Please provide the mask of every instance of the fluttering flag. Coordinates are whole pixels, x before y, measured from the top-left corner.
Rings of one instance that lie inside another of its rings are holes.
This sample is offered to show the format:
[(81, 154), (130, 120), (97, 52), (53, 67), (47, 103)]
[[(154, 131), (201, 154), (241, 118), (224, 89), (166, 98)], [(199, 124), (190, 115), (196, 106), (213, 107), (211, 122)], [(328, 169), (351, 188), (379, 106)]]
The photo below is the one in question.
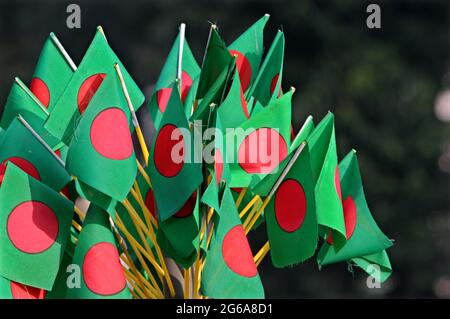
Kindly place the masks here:
[(51, 112), (66, 86), (69, 82), (74, 72), (69, 62), (65, 56), (66, 52), (63, 53), (58, 46), (59, 42), (54, 33), (52, 32), (47, 39), (41, 51), (30, 85), (30, 89), (43, 105)]
[(237, 57), (236, 65), (238, 70), (243, 93), (247, 91), (247, 90), (252, 84), (257, 74), (259, 66), (260, 65), (263, 53), (263, 34), (264, 28), (271, 15), (266, 14), (257, 21), (235, 40), (228, 48), (231, 54)]
[(222, 192), (222, 186), (229, 183), (231, 178), (228, 158), (227, 160), (226, 132), (222, 124), (222, 119), (219, 113), (216, 113), (215, 130), (214, 140), (209, 142), (204, 149), (204, 154), (213, 157), (209, 159), (211, 160), (210, 170), (212, 178), (204, 192), (201, 201), (218, 212), (220, 207), (220, 199)]
[(293, 90), (291, 90), (274, 101), (260, 112), (256, 114), (236, 128), (236, 130), (227, 134), (227, 141), (234, 139), (234, 145), (238, 146), (234, 153), (234, 158), (230, 159), (231, 183), (231, 187), (248, 187), (254, 174), (262, 176), (272, 172), (278, 165), (288, 154), (290, 143), (291, 100), (293, 94)]
[(145, 98), (143, 94), (109, 45), (101, 28), (98, 27), (94, 38), (84, 56), (78, 68), (73, 75), (51, 113), (45, 124), (45, 128), (56, 137), (60, 139), (67, 145), (69, 145), (80, 118), (87, 108), (91, 100), (99, 88), (106, 76), (117, 77), (116, 71), (113, 67), (116, 62), (119, 65), (135, 111), (141, 106)]
[(236, 69), (230, 88), (226, 97), (219, 107), (217, 112), (219, 113), (222, 120), (222, 123), (225, 128), (233, 128), (238, 126), (250, 118), (250, 114), (247, 105), (241, 86), (238, 73)]
[(379, 282), (383, 283), (389, 278), (392, 273), (392, 269), (387, 252), (384, 249), (383, 251), (373, 254), (361, 257), (353, 258), (352, 257), (351, 262), (362, 269)]
[(46, 290), (30, 286), (24, 285), (20, 283), (12, 281), (0, 276), (0, 299), (44, 299), (46, 296)]
[(44, 128), (44, 122), (48, 117), (48, 112), (45, 107), (34, 95), (19, 78), (15, 78), (15, 80), (10, 91), (5, 105), (3, 111), (0, 123), (2, 129), (6, 130), (12, 121), (20, 114), (51, 148), (56, 148), (60, 142), (46, 130)]
[[(136, 161), (130, 130), (131, 122), (131, 116), (117, 75), (109, 72), (90, 103), (90, 107), (86, 110), (77, 127), (70, 145), (67, 157), (66, 167), (68, 171), (84, 184), (116, 200), (121, 201), (125, 199), (135, 179), (137, 170)], [(107, 209), (97, 201), (102, 208)]]
[(264, 106), (270, 103), (272, 99), (280, 96), (282, 92), (281, 89), (281, 85), (283, 66), (284, 52), (285, 40), (283, 31), (278, 31), (266, 56), (257, 75), (255, 82), (249, 91), (247, 97), (252, 96)]
[(91, 203), (87, 212), (74, 254), (73, 263), (80, 267), (82, 279), (80, 281), (80, 287), (69, 287), (67, 290), (67, 297), (71, 299), (127, 299), (131, 298), (117, 248), (116, 242), (109, 220), (109, 215), (99, 207)]
[(252, 253), (238, 214), (231, 190), (227, 187), (224, 192), (219, 213), (220, 217), (220, 221), (214, 230), (215, 234), (210, 245), (205, 262), (201, 280), (201, 288), (202, 294), (209, 297), (218, 299), (227, 298), (264, 298), (264, 291)]
[(253, 192), (265, 197), (269, 194), (277, 180), (286, 169), (289, 170), (279, 186), (271, 198), (268, 205), (265, 209), (265, 213), (268, 237), (270, 246), (270, 252), (273, 266), (280, 268), (296, 264), (304, 261), (314, 255), (317, 246), (318, 238), (318, 226), (315, 208), (314, 187), (310, 165), (310, 158), (307, 144), (301, 144), (302, 149), (290, 169), (287, 167), (289, 161), (291, 160), (295, 153), (290, 154), (281, 164), (276, 174), (269, 174), (263, 179), (253, 188)]
[(61, 164), (33, 135), (18, 119), (14, 119), (5, 132), (4, 141), (0, 145), (0, 182), (5, 174), (7, 162), (11, 162), (32, 177), (43, 183), (58, 192), (71, 180), (71, 176), (67, 172)]
[(189, 198), (180, 210), (175, 214), (164, 221), (160, 222), (158, 228), (157, 239), (160, 246), (167, 255), (173, 259), (179, 264), (186, 269), (190, 267), (193, 264), (197, 257), (199, 242), (200, 218), (200, 197), (198, 192), (196, 191)]
[(316, 207), (320, 236), (328, 237), (332, 234), (336, 249), (342, 247), (346, 240), (346, 235), (344, 218), (344, 214), (342, 206), (342, 198), (338, 166), (334, 124), (334, 116), (330, 111), (307, 138), (310, 152), (312, 174), (315, 185), (315, 191)]
[(392, 242), (384, 235), (377, 225), (373, 218), (369, 209), (365, 198), (356, 155), (354, 151), (350, 151), (347, 156), (343, 159), (339, 165), (339, 172), (341, 176), (341, 184), (346, 234), (346, 243), (339, 249), (334, 248), (334, 232), (331, 241), (329, 238), (322, 246), (317, 257), (319, 265), (325, 265), (368, 255), (380, 252), (392, 246)]
[(50, 188), (30, 176), (9, 162), (6, 171), (0, 190), (0, 249), (2, 253), (0, 259), (0, 275), (9, 280), (33, 287), (51, 290), (58, 272), (69, 234), (73, 211), (73, 203), (68, 200)]
[[(177, 76), (178, 59), (180, 40), (180, 34), (178, 34), (174, 42), (156, 83), (154, 87), (154, 92), (149, 102), (148, 106), (155, 128), (159, 128), (162, 116), (167, 106), (171, 94), (171, 90), (172, 83), (176, 80)], [(197, 63), (188, 44), (187, 40), (184, 40), (182, 58), (182, 64), (181, 85), (180, 90), (182, 103), (184, 104), (195, 79), (200, 75), (200, 68)]]
[(229, 52), (223, 40), (220, 36), (215, 25), (211, 25), (210, 34), (201, 70), (199, 82), (196, 97), (198, 99), (202, 99), (211, 88), (221, 73), (229, 66), (232, 61), (232, 56)]
[(172, 90), (167, 107), (162, 118), (160, 127), (156, 135), (150, 156), (148, 167), (149, 175), (153, 185), (154, 197), (157, 204), (159, 221), (164, 221), (178, 212), (192, 195), (196, 190), (202, 181), (201, 162), (201, 155), (195, 154), (196, 150), (192, 134), (189, 130), (189, 125), (186, 118), (177, 86), (175, 81), (172, 86)]

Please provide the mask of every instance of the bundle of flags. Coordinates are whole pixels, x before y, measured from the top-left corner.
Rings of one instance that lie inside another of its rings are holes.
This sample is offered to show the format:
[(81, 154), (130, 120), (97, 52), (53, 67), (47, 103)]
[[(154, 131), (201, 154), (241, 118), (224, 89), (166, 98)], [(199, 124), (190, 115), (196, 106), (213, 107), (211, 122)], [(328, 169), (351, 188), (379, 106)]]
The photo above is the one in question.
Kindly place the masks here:
[[(168, 298), (178, 296), (186, 298), (265, 298), (258, 267), (268, 253), (274, 267), (283, 268), (301, 263), (316, 255), (319, 267), (338, 262), (346, 262), (360, 267), (381, 282), (388, 278), (392, 270), (386, 251), (392, 244), (376, 224), (365, 199), (356, 152), (352, 150), (338, 162), (334, 115), (329, 112), (316, 126), (310, 115), (296, 135), (292, 135), (292, 100), (295, 88), (283, 89), (282, 84), (285, 39), (282, 30), (277, 32), (269, 49), (265, 53), (262, 36), (270, 15), (264, 15), (228, 46), (215, 25), (211, 25), (203, 61), (198, 64), (186, 40), (185, 25), (181, 25), (151, 96), (146, 104), (156, 133), (149, 145), (145, 144), (136, 112), (144, 103), (144, 95), (110, 46), (104, 31), (100, 26), (78, 67), (52, 32), (46, 40), (29, 87), (17, 77), (14, 81), (0, 120), (0, 298)], [(266, 224), (268, 242), (259, 250), (253, 253), (247, 235), (262, 223)], [(182, 272), (182, 285), (174, 285), (173, 267), (168, 267), (169, 260)]]

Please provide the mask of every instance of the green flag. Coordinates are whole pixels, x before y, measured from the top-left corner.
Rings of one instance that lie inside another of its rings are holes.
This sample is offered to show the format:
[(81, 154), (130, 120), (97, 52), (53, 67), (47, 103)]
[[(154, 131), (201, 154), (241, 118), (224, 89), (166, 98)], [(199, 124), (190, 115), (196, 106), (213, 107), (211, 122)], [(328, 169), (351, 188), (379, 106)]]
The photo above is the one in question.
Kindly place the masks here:
[(219, 113), (223, 123), (222, 123), (225, 128), (232, 128), (238, 126), (250, 118), (250, 116), (246, 101), (242, 90), (237, 69), (236, 69), (230, 88), (226, 97), (219, 107), (217, 112)]
[(322, 236), (327, 236), (330, 228), (333, 234), (333, 238), (338, 248), (342, 246), (345, 242), (345, 227), (339, 173), (337, 162), (337, 156), (333, 114), (329, 112), (308, 137), (307, 140), (309, 147), (310, 153), (312, 174), (315, 185), (315, 191), (316, 207), (318, 222), (320, 226), (319, 231)]
[[(154, 92), (149, 102), (148, 106), (155, 128), (159, 128), (162, 116), (167, 106), (171, 94), (171, 90), (172, 83), (177, 79), (178, 60), (180, 36), (179, 33), (174, 42), (154, 88)], [(181, 87), (180, 89), (182, 102), (185, 103), (187, 97), (193, 84), (194, 79), (198, 77), (200, 73), (200, 69), (194, 57), (186, 39), (183, 45), (182, 62)]]
[(0, 191), (0, 248), (2, 252), (0, 259), (0, 275), (10, 280), (34, 287), (51, 290), (56, 277), (65, 248), (69, 233), (73, 212), (73, 204), (55, 191), (31, 177), (17, 167), (8, 162), (6, 171)]
[(189, 130), (189, 126), (184, 113), (177, 87), (173, 84), (172, 93), (165, 111), (151, 151), (148, 167), (149, 175), (153, 184), (154, 197), (157, 204), (159, 220), (164, 221), (181, 209), (188, 199), (198, 187), (202, 181), (201, 165), (201, 161), (194, 152), (196, 152), (193, 137)]
[(51, 112), (72, 76), (74, 71), (56, 43), (60, 43), (52, 31), (47, 39), (41, 51), (38, 62), (36, 66), (30, 86), (30, 89), (45, 107)]
[(121, 201), (125, 199), (135, 179), (137, 170), (136, 162), (130, 130), (131, 116), (119, 80), (115, 74), (109, 72), (77, 126), (74, 136), (70, 144), (66, 165), (67, 170), (81, 182), (116, 200)]
[(0, 299), (44, 299), (46, 296), (46, 291), (35, 287), (25, 285), (17, 282), (11, 281), (1, 276), (0, 277)]
[(82, 278), (80, 287), (68, 288), (67, 297), (71, 299), (100, 299), (102, 298), (127, 299), (131, 298), (117, 248), (116, 241), (109, 222), (109, 215), (103, 210), (91, 203), (84, 221), (82, 230), (79, 236), (73, 259), (73, 263), (80, 267)]
[(231, 54), (237, 57), (237, 68), (241, 82), (243, 92), (246, 92), (255, 79), (263, 54), (263, 34), (264, 28), (270, 16), (269, 14), (266, 14), (257, 21), (235, 40), (228, 48)]
[(68, 146), (81, 116), (85, 111), (103, 81), (108, 75), (111, 77), (117, 77), (116, 71), (113, 66), (116, 62), (119, 65), (135, 111), (141, 106), (145, 99), (143, 94), (109, 45), (103, 33), (99, 27), (94, 38), (84, 56), (79, 66), (59, 99), (45, 124), (45, 128), (51, 133), (62, 140)]
[(287, 156), (290, 144), (290, 137), (291, 102), (293, 91), (291, 90), (278, 99), (273, 101), (269, 106), (243, 123), (234, 131), (227, 134), (227, 145), (236, 145), (237, 147), (234, 153), (234, 158), (228, 158), (230, 162), (231, 180), (231, 187), (246, 187), (251, 183), (252, 176), (256, 174), (262, 176), (272, 172), (285, 157)]
[[(311, 257), (315, 252), (318, 240), (318, 226), (315, 208), (314, 187), (310, 165), (310, 158), (307, 144), (301, 144), (302, 150), (271, 198), (269, 204), (265, 209), (266, 223), (272, 261), (273, 265), (280, 268), (296, 264), (304, 261)], [(254, 192), (264, 197), (268, 195), (278, 179), (285, 170), (289, 162), (295, 154), (291, 154), (281, 163), (277, 173), (268, 175), (253, 188)]]
[(201, 281), (201, 290), (203, 295), (216, 299), (229, 298), (264, 298), (264, 291), (253, 257), (250, 247), (239, 217), (230, 189), (226, 188), (224, 192), (219, 213), (220, 217), (220, 221), (215, 229), (215, 235), (208, 250)]
[(365, 271), (375, 279), (380, 282), (385, 282), (389, 278), (392, 273), (392, 267), (390, 263), (388, 255), (385, 249), (381, 252), (361, 257), (353, 258), (350, 261)]
[(58, 192), (62, 190), (64, 186), (68, 184), (71, 179), (71, 177), (60, 163), (35, 137), (18, 119), (14, 119), (5, 133), (3, 142), (0, 148), (0, 182), (4, 175), (6, 168), (6, 163), (11, 162), (29, 175), (40, 181)]
[(350, 151), (348, 155), (343, 159), (339, 165), (339, 172), (341, 176), (341, 182), (346, 235), (347, 240), (343, 247), (337, 250), (335, 248), (332, 240), (328, 239), (321, 248), (317, 257), (319, 265), (325, 265), (373, 254), (384, 250), (392, 246), (392, 242), (383, 234), (375, 222), (368, 207), (364, 194), (362, 183), (355, 151)]
[(217, 79), (224, 69), (228, 68), (232, 60), (232, 56), (229, 52), (223, 40), (220, 36), (215, 25), (211, 25), (210, 34), (201, 70), (199, 82), (196, 97), (198, 99), (203, 99), (210, 88)]
[(9, 93), (3, 112), (0, 123), (2, 129), (6, 130), (12, 121), (20, 114), (51, 148), (55, 149), (60, 142), (46, 130), (44, 128), (44, 122), (48, 116), (48, 112), (42, 104), (18, 77), (15, 80)]
[(197, 257), (197, 252), (199, 244), (200, 216), (200, 204), (198, 192), (195, 191), (179, 211), (168, 219), (159, 223), (159, 226), (157, 236), (158, 242), (166, 255), (174, 259), (179, 264), (186, 269), (190, 267), (195, 261)]
[(259, 71), (254, 84), (249, 91), (247, 97), (252, 96), (264, 106), (269, 104), (270, 100), (277, 97), (281, 94), (281, 85), (283, 66), (284, 52), (285, 40), (283, 31), (278, 31)]

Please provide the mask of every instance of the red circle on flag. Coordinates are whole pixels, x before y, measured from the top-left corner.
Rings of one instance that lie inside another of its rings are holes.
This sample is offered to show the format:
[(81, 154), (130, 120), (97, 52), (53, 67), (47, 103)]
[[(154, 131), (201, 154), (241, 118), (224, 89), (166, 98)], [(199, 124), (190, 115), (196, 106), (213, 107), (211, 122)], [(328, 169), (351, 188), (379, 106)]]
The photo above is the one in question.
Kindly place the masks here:
[(6, 165), (8, 161), (12, 163), (21, 169), (26, 173), (32, 177), (40, 181), (41, 180), (40, 175), (37, 169), (32, 163), (25, 159), (20, 157), (12, 157), (5, 159), (0, 165), (0, 185), (3, 180), (6, 169)]
[(352, 197), (348, 196), (344, 201), (343, 204), (344, 216), (346, 231), (346, 240), (350, 239), (353, 234), (356, 227), (357, 214), (356, 213), (356, 206), (354, 201)]
[(182, 70), (181, 83), (181, 97), (182, 103), (185, 103), (186, 98), (192, 85), (193, 81), (189, 74), (187, 72), (183, 71)]
[(171, 95), (172, 89), (173, 88), (163, 88), (159, 90), (158, 89), (156, 99), (157, 97), (157, 103), (158, 107), (162, 113), (164, 113), (166, 109), (167, 105)]
[(47, 85), (42, 79), (35, 77), (31, 80), (30, 86), (30, 90), (46, 108), (48, 108), (50, 100), (50, 93), (49, 89)]
[(17, 282), (11, 281), (10, 286), (11, 296), (12, 294), (13, 299), (45, 299), (46, 292), (44, 289), (40, 289), (35, 287), (28, 286)]
[(156, 207), (155, 203), (153, 190), (150, 187), (145, 198), (145, 204), (148, 209), (153, 216), (153, 217), (157, 218), (156, 211)]
[(232, 271), (241, 276), (248, 277), (253, 277), (257, 275), (257, 270), (249, 244), (242, 225), (236, 225), (227, 232), (222, 241), (222, 256), (226, 264)]
[(118, 252), (115, 246), (108, 242), (100, 242), (91, 247), (86, 254), (83, 261), (82, 270), (84, 282), (89, 289), (96, 294), (101, 295), (114, 295), (122, 291), (126, 285), (126, 281)]
[(14, 208), (8, 217), (7, 224), (7, 230), (8, 236), (13, 245), (20, 251), (30, 254), (40, 253), (50, 248), (55, 242), (58, 236), (59, 226), (58, 220), (53, 210), (42, 202), (34, 201), (27, 201), (20, 204)]
[(90, 139), (93, 147), (100, 155), (113, 160), (123, 160), (129, 158), (133, 153), (133, 145), (128, 123), (128, 120), (124, 112), (120, 108), (112, 107), (102, 111), (96, 116), (92, 122), (90, 130)]
[(334, 180), (336, 192), (341, 202), (342, 202), (342, 197), (340, 181), (340, 177), (339, 172), (338, 165), (336, 165), (335, 173), (334, 178)]
[[(154, 162), (156, 168), (160, 174), (166, 177), (173, 177), (179, 174), (184, 164), (184, 150), (185, 144), (183, 136), (179, 128), (172, 124), (167, 124), (161, 128), (156, 138), (154, 149)], [(178, 158), (174, 159), (172, 157), (172, 151), (175, 146), (178, 146), (178, 153), (173, 155)], [(181, 147), (177, 144), (182, 143)]]
[(284, 139), (275, 129), (267, 128), (260, 128), (247, 135), (240, 145), (238, 152), (238, 161), (243, 170), (251, 174), (255, 173), (264, 174), (270, 173), (287, 155), (288, 151), (286, 143)]
[(95, 94), (106, 76), (106, 73), (99, 73), (90, 76), (84, 80), (78, 91), (77, 100), (78, 108), (80, 114), (83, 114), (92, 98)]
[(302, 226), (306, 215), (307, 207), (307, 202), (305, 192), (301, 184), (296, 179), (286, 179), (279, 187), (275, 195), (274, 207), (276, 220), (281, 229), (286, 232), (294, 232)]
[(220, 150), (220, 149), (215, 148), (214, 161), (214, 166), (216, 178), (216, 182), (218, 186), (219, 185), (222, 178), (224, 163), (223, 157)]
[(236, 62), (236, 66), (239, 74), (241, 85), (242, 90), (245, 92), (249, 86), (252, 75), (252, 70), (251, 65), (248, 59), (240, 52), (236, 50), (230, 50), (230, 54), (232, 55), (236, 55), (237, 57)]
[(184, 218), (189, 216), (193, 213), (196, 203), (197, 192), (195, 191), (189, 198), (183, 206), (174, 216), (178, 218)]

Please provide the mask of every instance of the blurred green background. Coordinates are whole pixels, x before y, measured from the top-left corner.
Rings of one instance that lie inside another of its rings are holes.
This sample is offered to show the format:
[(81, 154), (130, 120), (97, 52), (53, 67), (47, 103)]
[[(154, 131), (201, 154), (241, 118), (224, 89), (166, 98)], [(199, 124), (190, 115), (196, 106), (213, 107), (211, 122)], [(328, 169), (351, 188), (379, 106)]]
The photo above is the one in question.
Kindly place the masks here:
[[(450, 298), (450, 124), (450, 58), (450, 1), (370, 1), (381, 6), (381, 29), (367, 29), (366, 22), (368, 1), (273, 1), (267, 0), (117, 1), (97, 0), (53, 1), (1, 0), (0, 6), (0, 99), (3, 105), (15, 75), (29, 82), (42, 45), (50, 31), (54, 31), (76, 63), (80, 61), (99, 24), (103, 25), (111, 45), (148, 97), (181, 22), (187, 23), (187, 39), (200, 63), (209, 30), (209, 21), (217, 23), (225, 40), (229, 43), (264, 13), (271, 13), (265, 36), (265, 48), (269, 46), (278, 28), (283, 28), (286, 37), (285, 66), (283, 88), (297, 87), (294, 99), (294, 125), (297, 130), (309, 113), (318, 121), (330, 110), (335, 113), (338, 151), (341, 158), (352, 148), (357, 149), (368, 203), (376, 220), (387, 235), (395, 240), (395, 245), (389, 251), (395, 274), (379, 289), (367, 289), (365, 272), (359, 269), (349, 272), (345, 263), (329, 266), (319, 271), (314, 259), (290, 269), (274, 269), (267, 257), (260, 270), (267, 297), (306, 298), (349, 297), (429, 297)], [(75, 2), (81, 6), (81, 29), (66, 28), (66, 5)], [(266, 241), (263, 228), (251, 236), (255, 251)]]

